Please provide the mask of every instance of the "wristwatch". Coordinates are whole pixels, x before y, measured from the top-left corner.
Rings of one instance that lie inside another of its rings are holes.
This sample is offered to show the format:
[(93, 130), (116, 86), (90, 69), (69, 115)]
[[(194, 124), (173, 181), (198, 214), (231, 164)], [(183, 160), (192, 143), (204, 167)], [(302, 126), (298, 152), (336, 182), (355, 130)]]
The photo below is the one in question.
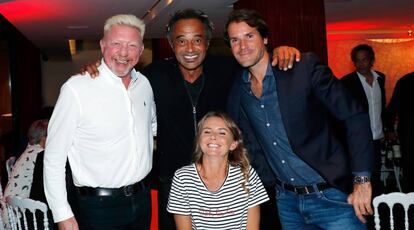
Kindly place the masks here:
[(363, 184), (367, 182), (370, 182), (370, 177), (366, 176), (355, 176), (353, 180), (353, 183), (356, 184)]

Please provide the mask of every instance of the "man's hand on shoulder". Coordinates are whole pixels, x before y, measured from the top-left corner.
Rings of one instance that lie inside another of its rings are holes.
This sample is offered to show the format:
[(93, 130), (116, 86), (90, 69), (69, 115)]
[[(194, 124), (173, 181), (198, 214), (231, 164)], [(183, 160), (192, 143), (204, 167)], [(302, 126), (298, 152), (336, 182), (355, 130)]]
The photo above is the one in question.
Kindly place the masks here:
[(300, 54), (299, 50), (293, 47), (285, 46), (279, 46), (273, 50), (272, 65), (273, 66), (279, 65), (278, 66), (280, 70), (282, 70), (286, 71), (289, 69), (293, 68), (294, 61), (299, 62), (301, 58), (301, 54)]
[(88, 64), (80, 69), (81, 74), (84, 75), (88, 72), (92, 78), (96, 78), (99, 74), (99, 72), (97, 68), (101, 65), (101, 60), (96, 60), (98, 61), (88, 63)]
[(359, 184), (354, 184), (353, 191), (348, 197), (348, 203), (353, 205), (355, 213), (358, 218), (362, 223), (366, 222), (364, 216), (373, 214), (373, 211), (371, 205), (372, 191), (372, 187), (370, 182), (367, 182)]
[(76, 219), (73, 217), (70, 218), (60, 222), (58, 222), (58, 226), (59, 230), (79, 230), (79, 229)]

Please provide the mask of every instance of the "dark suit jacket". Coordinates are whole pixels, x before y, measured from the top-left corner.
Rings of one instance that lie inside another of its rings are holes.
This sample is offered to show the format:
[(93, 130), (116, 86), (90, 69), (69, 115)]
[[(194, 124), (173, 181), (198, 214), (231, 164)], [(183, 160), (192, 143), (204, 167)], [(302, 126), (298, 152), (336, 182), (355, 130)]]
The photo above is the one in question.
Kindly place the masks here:
[(397, 117), (398, 117), (398, 125), (397, 129), (398, 133), (398, 138), (400, 142), (404, 160), (403, 164), (408, 165), (414, 161), (414, 108), (413, 104), (414, 92), (414, 71), (404, 76), (398, 80), (394, 89), (393, 94), (389, 103), (386, 109), (386, 119), (385, 126), (387, 127), (387, 131), (394, 131), (394, 124)]
[[(273, 71), (276, 79), (277, 91), (281, 115), (291, 147), (296, 154), (318, 172), (329, 184), (346, 192), (350, 192), (352, 187), (352, 172), (372, 171), (373, 153), (373, 145), (368, 114), (364, 112), (361, 106), (335, 77), (327, 66), (320, 64), (318, 58), (313, 53), (304, 53), (300, 62), (295, 64), (293, 69), (285, 72), (274, 67)], [(255, 128), (251, 126), (249, 121), (240, 103), (240, 98), (242, 91), (242, 80), (240, 74), (235, 80), (229, 95), (228, 112), (241, 128), (251, 156), (252, 163), (265, 183), (269, 183), (274, 179), (265, 157), (271, 153), (263, 152), (260, 146), (264, 143), (255, 138)], [(348, 142), (349, 154), (336, 136), (330, 121), (332, 116), (341, 121), (346, 128), (346, 135)]]
[[(368, 101), (362, 84), (357, 74), (357, 72), (352, 72), (352, 73), (345, 75), (342, 79), (341, 77), (341, 82), (344, 84), (363, 106), (364, 110), (368, 112)], [(386, 104), (385, 87), (385, 76), (383, 73), (376, 71), (376, 72), (379, 76), (377, 80), (379, 84), (381, 92), (381, 104), (382, 108), (381, 115), (384, 125), (384, 113)]]

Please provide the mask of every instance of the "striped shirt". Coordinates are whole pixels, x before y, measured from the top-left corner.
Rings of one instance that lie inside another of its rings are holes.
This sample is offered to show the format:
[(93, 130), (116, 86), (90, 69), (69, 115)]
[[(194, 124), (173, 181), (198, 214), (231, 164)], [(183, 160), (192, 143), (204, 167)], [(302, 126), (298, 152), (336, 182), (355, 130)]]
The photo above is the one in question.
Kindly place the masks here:
[(176, 171), (173, 181), (168, 202), (167, 211), (174, 214), (187, 215), (191, 216), (192, 222), (192, 229), (219, 229), (223, 230), (246, 229), (248, 209), (265, 202), (269, 199), (267, 194), (257, 174), (254, 169), (250, 166), (248, 183), (246, 183), (249, 193), (246, 192), (241, 185), (244, 180), (240, 167), (236, 166), (229, 166), (228, 175), (223, 184), (218, 190), (213, 192), (208, 190), (197, 171), (195, 164), (191, 164)]

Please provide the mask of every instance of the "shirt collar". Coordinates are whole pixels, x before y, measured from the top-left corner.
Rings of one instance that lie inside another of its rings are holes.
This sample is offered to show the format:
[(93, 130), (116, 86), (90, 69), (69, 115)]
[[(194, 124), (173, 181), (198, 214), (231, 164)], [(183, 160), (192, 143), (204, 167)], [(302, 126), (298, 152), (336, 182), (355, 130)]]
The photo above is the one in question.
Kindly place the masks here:
[(273, 76), (273, 68), (272, 68), (270, 60), (269, 61), (266, 72), (265, 76)]
[[(101, 64), (98, 68), (101, 77), (109, 76), (107, 78), (114, 82), (118, 83), (121, 82), (122, 84), (122, 79), (113, 73), (109, 67), (108, 67), (104, 61), (104, 60), (102, 57)], [(131, 82), (135, 82), (138, 78), (138, 75), (134, 68), (131, 71)], [(102, 74), (105, 73), (107, 74)]]
[[(250, 82), (249, 76), (249, 72), (247, 68), (243, 71), (242, 77), (243, 81), (243, 82), (247, 83)], [(273, 68), (272, 68), (270, 60), (269, 61), (266, 71), (265, 75), (265, 79), (268, 76), (273, 76)]]
[[(370, 70), (375, 80), (376, 79), (379, 77), (380, 77), (375, 71), (371, 69), (372, 70)], [(365, 78), (362, 74), (357, 71), (356, 72), (358, 76), (361, 80), (364, 80)]]

